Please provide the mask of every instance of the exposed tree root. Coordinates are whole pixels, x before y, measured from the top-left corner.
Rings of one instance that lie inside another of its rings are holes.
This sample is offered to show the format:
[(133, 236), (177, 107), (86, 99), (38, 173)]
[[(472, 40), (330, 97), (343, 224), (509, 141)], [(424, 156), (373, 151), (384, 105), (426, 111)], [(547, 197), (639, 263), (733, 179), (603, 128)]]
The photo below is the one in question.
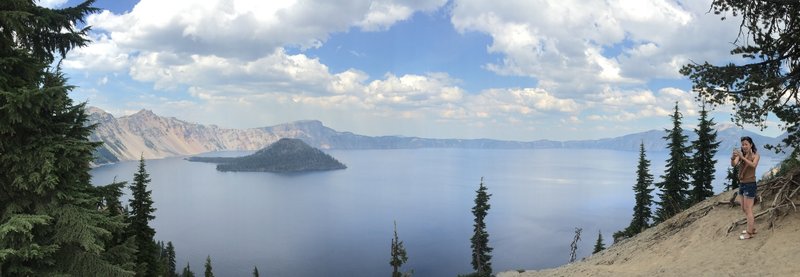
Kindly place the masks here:
[[(800, 200), (797, 193), (800, 189), (800, 168), (789, 172), (783, 176), (775, 177), (770, 180), (759, 185), (758, 188), (760, 197), (764, 200), (772, 199), (772, 201), (760, 201), (760, 209), (764, 210), (753, 216), (758, 219), (766, 215), (768, 215), (766, 224), (767, 228), (772, 228), (775, 224), (776, 220), (792, 211), (797, 211), (797, 206), (796, 201)], [(746, 224), (746, 218), (743, 218), (731, 224), (727, 231), (729, 233), (740, 225)], [(732, 206), (736, 205), (732, 202), (720, 202), (716, 204), (729, 204)]]

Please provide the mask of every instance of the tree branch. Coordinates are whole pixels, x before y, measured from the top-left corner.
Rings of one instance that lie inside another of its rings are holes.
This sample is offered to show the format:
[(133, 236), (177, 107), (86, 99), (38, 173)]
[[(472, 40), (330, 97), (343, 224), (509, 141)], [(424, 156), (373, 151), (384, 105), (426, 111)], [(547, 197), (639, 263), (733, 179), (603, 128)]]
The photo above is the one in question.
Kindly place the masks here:
[(800, 1), (796, 0), (763, 0), (766, 2), (775, 4), (786, 5), (796, 6), (800, 5)]

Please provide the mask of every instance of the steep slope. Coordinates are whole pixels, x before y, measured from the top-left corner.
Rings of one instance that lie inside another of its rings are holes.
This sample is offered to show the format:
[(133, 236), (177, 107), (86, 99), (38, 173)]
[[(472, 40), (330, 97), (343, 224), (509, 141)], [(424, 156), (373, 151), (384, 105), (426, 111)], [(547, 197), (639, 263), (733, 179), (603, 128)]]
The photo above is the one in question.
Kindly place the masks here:
[[(751, 240), (738, 240), (739, 231), (745, 228), (740, 224), (728, 232), (733, 223), (743, 218), (741, 207), (718, 203), (728, 201), (735, 192), (729, 191), (711, 198), (694, 206), (659, 225), (646, 230), (637, 236), (618, 243), (608, 249), (589, 257), (582, 261), (552, 269), (521, 272), (513, 271), (497, 274), (504, 277), (565, 276), (800, 276), (800, 225), (800, 212), (791, 211), (786, 215), (777, 219), (773, 227), (769, 229), (767, 216), (756, 219), (758, 234)], [(754, 209), (756, 214), (769, 208), (773, 199), (772, 195), (764, 195), (761, 204), (757, 204)], [(800, 172), (794, 171), (795, 179), (800, 179)], [(795, 202), (800, 204), (799, 197), (795, 195)]]
[(191, 123), (173, 118), (160, 117), (148, 110), (142, 110), (132, 115), (116, 118), (101, 110), (94, 108), (89, 108), (90, 122), (98, 124), (95, 131), (89, 138), (94, 141), (101, 141), (105, 144), (98, 151), (98, 162), (106, 161), (135, 160), (142, 154), (146, 159), (188, 155), (221, 150), (255, 150), (277, 140), (278, 136), (255, 129), (228, 129)]

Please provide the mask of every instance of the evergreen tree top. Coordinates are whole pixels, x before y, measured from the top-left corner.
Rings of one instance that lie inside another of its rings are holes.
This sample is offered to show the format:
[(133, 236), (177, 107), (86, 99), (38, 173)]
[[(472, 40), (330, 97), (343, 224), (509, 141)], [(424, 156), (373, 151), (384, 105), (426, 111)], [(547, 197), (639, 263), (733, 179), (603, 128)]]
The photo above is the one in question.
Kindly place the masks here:
[(595, 254), (606, 249), (605, 246), (604, 241), (603, 243), (602, 232), (600, 231), (598, 231), (598, 238), (594, 247), (593, 254)]
[(206, 260), (205, 267), (205, 271), (204, 276), (207, 277), (214, 277), (213, 270), (211, 263), (210, 255), (208, 255)]
[(54, 61), (56, 53), (65, 58), (67, 52), (74, 48), (83, 46), (88, 42), (87, 33), (91, 28), (87, 27), (80, 30), (76, 30), (77, 23), (85, 23), (84, 19), (87, 15), (97, 12), (98, 8), (92, 7), (94, 0), (85, 1), (75, 6), (62, 9), (51, 9), (37, 6), (33, 0), (5, 0), (0, 3), (0, 21), (4, 27), (0, 31), (0, 52), (9, 53), (18, 50), (25, 51), (41, 62), (48, 64)]
[(50, 9), (37, 6), (33, 0), (2, 0), (0, 4), (0, 107), (0, 172), (0, 270), (0, 276), (131, 276), (128, 258), (134, 248), (126, 243), (123, 233), (124, 223), (121, 215), (112, 215), (102, 207), (115, 206), (115, 185), (99, 189), (90, 184), (89, 165), (94, 150), (99, 144), (87, 140), (92, 130), (88, 124), (83, 104), (74, 105), (68, 94), (72, 88), (58, 67), (50, 67), (58, 55), (64, 57), (70, 50), (86, 45), (86, 28), (79, 30), (75, 28), (85, 16), (98, 10), (90, 6), (94, 1), (86, 1), (75, 7), (63, 9)]

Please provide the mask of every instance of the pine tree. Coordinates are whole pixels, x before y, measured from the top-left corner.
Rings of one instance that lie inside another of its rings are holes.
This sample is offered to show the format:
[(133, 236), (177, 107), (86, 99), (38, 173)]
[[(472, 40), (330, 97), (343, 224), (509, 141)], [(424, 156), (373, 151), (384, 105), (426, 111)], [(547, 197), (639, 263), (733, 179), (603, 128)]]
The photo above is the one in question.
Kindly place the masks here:
[(92, 6), (93, 1), (86, 1), (74, 7), (62, 9), (50, 9), (37, 6), (33, 0), (2, 0), (0, 4), (0, 236), (0, 276), (46, 276), (61, 275), (84, 276), (130, 276), (132, 272), (125, 269), (120, 260), (111, 257), (126, 254), (113, 251), (125, 251), (108, 244), (114, 231), (125, 222), (97, 208), (102, 201), (101, 191), (91, 185), (89, 172), (94, 150), (99, 144), (88, 141), (93, 127), (88, 124), (83, 104), (74, 104), (67, 94), (72, 88), (58, 66), (50, 68), (73, 49), (87, 45), (87, 28), (76, 29), (87, 15), (98, 10)]
[(190, 265), (187, 261), (187, 265), (183, 270), (181, 276), (182, 277), (195, 277), (195, 275), (193, 271), (191, 270)]
[[(736, 33), (718, 34), (719, 40), (729, 41), (733, 40), (732, 49), (729, 53), (737, 59), (737, 63), (727, 62), (715, 66), (705, 61), (703, 64), (693, 62), (682, 67), (680, 73), (690, 78), (693, 84), (692, 91), (698, 93), (697, 98), (704, 98), (713, 105), (727, 105), (733, 102), (737, 107), (734, 111), (734, 119), (737, 124), (752, 124), (763, 129), (776, 118), (781, 121), (781, 125), (788, 133), (775, 150), (783, 148), (800, 148), (800, 102), (797, 97), (800, 92), (800, 49), (797, 44), (800, 39), (800, 28), (798, 12), (800, 8), (800, 2), (793, 0), (765, 0), (757, 1), (735, 0), (713, 0), (709, 12), (721, 16), (722, 20), (735, 20), (739, 27)], [(764, 145), (765, 149), (770, 149), (769, 145)]]
[(599, 230), (598, 233), (598, 238), (594, 247), (593, 253), (591, 254), (595, 254), (606, 249), (604, 243), (603, 244), (602, 234)]
[(692, 175), (692, 188), (689, 201), (689, 205), (693, 205), (702, 201), (714, 195), (712, 183), (714, 179), (716, 161), (714, 158), (718, 150), (720, 144), (717, 140), (717, 132), (713, 128), (715, 124), (712, 119), (707, 119), (708, 113), (705, 108), (705, 102), (703, 102), (702, 109), (700, 115), (698, 127), (694, 130), (698, 136), (697, 140), (693, 141), (692, 145), (695, 151), (692, 157), (692, 164), (693, 168)]
[(155, 258), (156, 262), (156, 266), (155, 271), (157, 274), (157, 276), (167, 276), (167, 255), (166, 246), (163, 241), (154, 241), (157, 250)]
[(257, 268), (258, 267), (254, 266), (253, 275), (253, 277), (259, 277), (259, 273)]
[(639, 233), (649, 227), (649, 221), (652, 216), (651, 207), (653, 199), (651, 193), (654, 190), (650, 187), (653, 183), (653, 177), (649, 170), (650, 162), (647, 158), (643, 142), (640, 145), (640, 151), (639, 160), (637, 168), (637, 182), (633, 187), (636, 202), (633, 211), (633, 217), (629, 226), (622, 231), (617, 232), (613, 235), (615, 243), (624, 237), (631, 237)]
[(147, 185), (150, 181), (148, 172), (146, 172), (144, 159), (142, 156), (140, 159), (138, 170), (134, 175), (134, 179), (133, 183), (130, 187), (132, 198), (128, 201), (131, 208), (131, 213), (129, 229), (131, 234), (135, 236), (136, 244), (138, 251), (136, 256), (137, 270), (137, 276), (157, 276), (157, 263), (158, 249), (153, 240), (155, 234), (155, 230), (149, 226), (149, 221), (155, 218), (153, 214), (155, 210), (151, 196), (151, 191), (147, 189)]
[(407, 254), (402, 241), (399, 240), (397, 233), (396, 222), (394, 222), (394, 237), (391, 242), (391, 257), (390, 264), (393, 268), (392, 277), (402, 277), (402, 273), (398, 270), (407, 260)]
[(126, 182), (115, 182), (109, 185), (96, 187), (97, 196), (100, 201), (98, 204), (100, 211), (110, 217), (113, 224), (105, 228), (110, 232), (110, 236), (104, 239), (104, 244), (107, 250), (106, 259), (120, 265), (132, 274), (136, 267), (133, 261), (136, 253), (136, 248), (134, 238), (130, 236), (127, 230), (128, 224), (125, 222), (128, 216), (121, 204), (120, 198), (122, 195), (122, 189), (126, 184)]
[(175, 276), (177, 275), (176, 270), (176, 255), (174, 246), (170, 240), (167, 244), (166, 251), (166, 260), (167, 276)]
[(472, 265), (477, 275), (481, 277), (486, 276), (490, 276), (492, 272), (491, 259), (492, 255), (490, 253), (494, 249), (488, 246), (489, 239), (489, 235), (486, 229), (485, 219), (491, 206), (488, 202), (491, 196), (492, 195), (487, 193), (487, 188), (484, 184), (482, 177), (481, 179), (479, 188), (476, 192), (475, 205), (472, 210), (473, 215), (475, 216), (474, 233), (471, 239), (472, 251)]
[(208, 255), (206, 260), (205, 267), (205, 271), (204, 276), (207, 277), (214, 277), (213, 270), (211, 262), (210, 255)]
[(726, 190), (738, 189), (739, 185), (738, 174), (738, 167), (729, 167), (727, 171), (726, 181)]
[(668, 141), (669, 157), (667, 161), (665, 174), (660, 177), (664, 180), (656, 185), (662, 190), (659, 194), (660, 199), (658, 208), (655, 217), (655, 222), (659, 223), (664, 221), (683, 210), (687, 202), (687, 198), (689, 182), (688, 180), (691, 173), (690, 159), (688, 156), (690, 149), (684, 146), (688, 138), (683, 133), (681, 126), (681, 120), (682, 116), (678, 109), (678, 105), (676, 101), (674, 113), (671, 117), (673, 120), (673, 129), (667, 130), (667, 135), (663, 138)]
[(101, 186), (97, 187), (98, 192), (101, 199), (100, 208), (105, 211), (111, 216), (116, 216), (120, 215), (127, 216), (124, 212), (124, 209), (121, 203), (120, 199), (123, 193), (122, 188), (128, 183), (124, 182), (117, 182), (115, 181), (110, 184), (105, 186)]

